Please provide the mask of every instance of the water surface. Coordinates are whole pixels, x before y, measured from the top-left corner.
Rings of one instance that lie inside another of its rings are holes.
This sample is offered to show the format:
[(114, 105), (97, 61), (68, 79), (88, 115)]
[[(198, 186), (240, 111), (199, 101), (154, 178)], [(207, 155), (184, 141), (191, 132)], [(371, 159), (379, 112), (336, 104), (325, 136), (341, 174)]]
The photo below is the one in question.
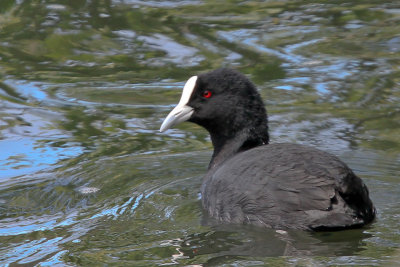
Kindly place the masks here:
[[(400, 4), (396, 1), (242, 1), (98, 1), (2, 0), (0, 7), (0, 264), (7, 266), (21, 264), (44, 266), (96, 266), (100, 265), (133, 266), (186, 265), (219, 266), (355, 265), (381, 266), (400, 263), (400, 27)], [(199, 188), (211, 155), (212, 147), (207, 133), (198, 126), (187, 123), (164, 133), (158, 131), (161, 121), (178, 101), (184, 83), (190, 76), (223, 66), (235, 68), (249, 76), (257, 85), (268, 109), (272, 142), (294, 142), (315, 146), (339, 156), (365, 180), (378, 212), (376, 223), (362, 229), (329, 233), (283, 232), (239, 226), (211, 226), (206, 224), (200, 204)]]

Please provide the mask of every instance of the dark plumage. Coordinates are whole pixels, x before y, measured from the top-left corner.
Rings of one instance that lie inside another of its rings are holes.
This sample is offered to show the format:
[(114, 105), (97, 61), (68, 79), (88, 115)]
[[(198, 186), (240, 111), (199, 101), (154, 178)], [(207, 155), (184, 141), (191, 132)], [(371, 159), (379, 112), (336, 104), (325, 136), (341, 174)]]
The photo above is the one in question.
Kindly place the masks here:
[(203, 207), (214, 218), (225, 223), (251, 224), (265, 227), (313, 230), (335, 230), (359, 227), (371, 222), (375, 216), (375, 210), (369, 196), (368, 190), (362, 180), (353, 173), (346, 164), (340, 161), (337, 157), (314, 148), (295, 144), (269, 144), (266, 109), (255, 87), (244, 75), (229, 69), (218, 69), (189, 79), (183, 91), (181, 100), (176, 108), (166, 118), (160, 130), (163, 131), (180, 122), (188, 120), (204, 127), (210, 134), (214, 149), (211, 161), (201, 189)]

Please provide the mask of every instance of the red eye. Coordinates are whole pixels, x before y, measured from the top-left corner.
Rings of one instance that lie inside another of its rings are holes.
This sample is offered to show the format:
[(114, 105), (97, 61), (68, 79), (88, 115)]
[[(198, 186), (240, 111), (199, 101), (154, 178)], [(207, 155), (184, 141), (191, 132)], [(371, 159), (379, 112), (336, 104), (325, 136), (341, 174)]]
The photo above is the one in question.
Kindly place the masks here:
[(206, 91), (203, 92), (203, 97), (208, 98), (210, 98), (212, 95), (211, 91), (206, 90)]

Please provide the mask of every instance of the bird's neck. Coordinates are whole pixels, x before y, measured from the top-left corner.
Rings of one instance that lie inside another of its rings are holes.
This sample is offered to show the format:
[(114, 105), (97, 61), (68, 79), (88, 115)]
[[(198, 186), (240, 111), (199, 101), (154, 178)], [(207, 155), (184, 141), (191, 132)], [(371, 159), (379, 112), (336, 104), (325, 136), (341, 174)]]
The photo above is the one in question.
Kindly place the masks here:
[(247, 128), (240, 131), (231, 136), (225, 136), (220, 134), (216, 132), (210, 132), (211, 138), (213, 144), (214, 150), (209, 166), (209, 169), (215, 168), (233, 156), (238, 153), (261, 145), (268, 144), (269, 140), (268, 131), (266, 125), (264, 130), (255, 133), (254, 128), (252, 129)]

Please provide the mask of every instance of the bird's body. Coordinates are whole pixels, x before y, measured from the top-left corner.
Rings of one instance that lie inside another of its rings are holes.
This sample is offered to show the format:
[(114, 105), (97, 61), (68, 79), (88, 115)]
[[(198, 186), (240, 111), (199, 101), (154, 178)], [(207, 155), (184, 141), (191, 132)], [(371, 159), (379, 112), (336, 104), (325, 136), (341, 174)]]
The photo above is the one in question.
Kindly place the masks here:
[(203, 206), (211, 216), (222, 222), (248, 224), (281, 229), (287, 228), (321, 230), (334, 230), (358, 227), (370, 222), (374, 214), (374, 209), (368, 195), (368, 190), (361, 180), (342, 162), (336, 157), (324, 152), (307, 146), (292, 144), (270, 144), (257, 147), (240, 153), (227, 160), (222, 166), (210, 170), (205, 177), (202, 188), (202, 200)]
[(335, 156), (317, 149), (301, 145), (291, 144), (269, 144), (267, 116), (263, 103), (253, 84), (244, 75), (229, 69), (220, 69), (190, 78), (184, 88), (180, 102), (165, 120), (160, 130), (163, 131), (182, 121), (189, 121), (199, 124), (209, 131), (214, 148), (214, 152), (202, 185), (202, 205), (210, 216), (223, 223), (251, 224), (266, 227), (285, 229), (285, 228), (311, 230), (335, 230), (359, 227), (369, 223), (375, 218), (375, 210), (369, 196), (368, 190), (362, 180), (353, 173), (349, 167)]

